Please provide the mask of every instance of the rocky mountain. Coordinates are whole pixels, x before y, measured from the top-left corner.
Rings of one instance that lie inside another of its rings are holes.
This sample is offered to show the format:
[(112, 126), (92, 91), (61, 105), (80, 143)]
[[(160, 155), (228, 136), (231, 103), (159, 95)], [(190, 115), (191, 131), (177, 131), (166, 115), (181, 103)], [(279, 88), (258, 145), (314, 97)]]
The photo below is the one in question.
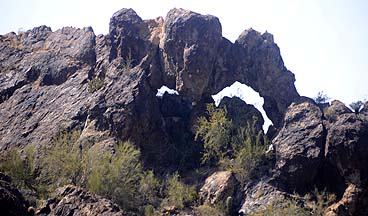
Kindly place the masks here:
[[(214, 102), (211, 96), (236, 81), (250, 86), (264, 98), (264, 110), (274, 124), (268, 135), (272, 141), (275, 164), (268, 173), (256, 180), (239, 184), (229, 173), (215, 174), (204, 182), (202, 202), (210, 198), (210, 203), (224, 202), (231, 193), (237, 199), (234, 212), (255, 213), (278, 199), (293, 196), (294, 191), (303, 195), (317, 187), (337, 194), (338, 201), (329, 207), (327, 215), (368, 215), (367, 177), (368, 135), (368, 103), (359, 114), (353, 113), (339, 101), (334, 101), (327, 108), (323, 108), (310, 99), (299, 96), (294, 85), (295, 77), (284, 65), (279, 49), (270, 33), (260, 33), (252, 29), (245, 30), (234, 43), (224, 38), (218, 18), (181, 9), (171, 9), (165, 18), (142, 20), (133, 9), (121, 9), (111, 16), (108, 35), (95, 35), (91, 27), (79, 29), (68, 26), (53, 32), (48, 26), (41, 26), (19, 34), (11, 33), (0, 36), (0, 151), (4, 152), (14, 147), (24, 147), (32, 143), (38, 149), (52, 145), (52, 139), (61, 131), (82, 130), (79, 139), (82, 144), (89, 142), (102, 151), (108, 147), (121, 141), (130, 140), (141, 150), (144, 167), (159, 170), (165, 169), (174, 170), (181, 166), (191, 169), (199, 166), (203, 144), (194, 138), (196, 118), (206, 114), (206, 104)], [(69, 208), (82, 209), (86, 206), (96, 213), (106, 211), (93, 204), (100, 198), (95, 198), (82, 189), (67, 185), (60, 194), (65, 197), (52, 202), (50, 212), (54, 215), (71, 215)], [(263, 118), (258, 110), (236, 98), (227, 98), (219, 105), (228, 107), (230, 117), (239, 126), (257, 116), (256, 129), (262, 131)], [(163, 86), (176, 90), (178, 94), (165, 94), (161, 97), (156, 97), (157, 89)], [(212, 196), (211, 184), (217, 181), (229, 187), (230, 192), (222, 187)], [(119, 210), (105, 200), (109, 212), (119, 215)], [(85, 196), (90, 198), (83, 204)], [(221, 195), (222, 191), (226, 191), (226, 195)]]

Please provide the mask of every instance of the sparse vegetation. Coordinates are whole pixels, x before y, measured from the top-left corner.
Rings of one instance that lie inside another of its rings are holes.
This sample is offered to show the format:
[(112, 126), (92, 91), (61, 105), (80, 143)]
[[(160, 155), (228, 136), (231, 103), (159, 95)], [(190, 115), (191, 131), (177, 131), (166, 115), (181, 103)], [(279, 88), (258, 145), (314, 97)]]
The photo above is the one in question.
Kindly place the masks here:
[(310, 212), (299, 205), (297, 199), (292, 198), (290, 199), (282, 200), (278, 200), (273, 203), (269, 205), (263, 210), (259, 212), (250, 215), (253, 216), (283, 216), (287, 215), (290, 216), (310, 216)]
[(356, 113), (354, 114), (359, 114), (359, 113), (363, 107), (364, 103), (363, 102), (359, 100), (360, 101), (353, 102), (350, 104), (349, 105), (351, 109)]
[(327, 119), (332, 122), (335, 122), (336, 121), (338, 116), (336, 112), (333, 109), (327, 108), (324, 109), (324, 114)]
[(231, 121), (226, 116), (226, 109), (216, 108), (212, 105), (208, 105), (207, 110), (208, 117), (200, 117), (197, 122), (196, 139), (201, 138), (204, 143), (204, 154), (203, 152), (202, 162), (211, 164), (212, 165), (219, 165), (224, 169), (229, 169), (234, 172), (236, 177), (240, 182), (245, 184), (250, 178), (258, 176), (256, 170), (265, 159), (266, 145), (268, 142), (262, 131), (257, 132), (253, 124), (256, 120), (255, 118), (252, 123), (248, 122), (247, 127), (235, 129)]
[(314, 101), (318, 104), (327, 103), (330, 99), (327, 95), (327, 93), (326, 95), (323, 91), (319, 91), (321, 92), (318, 92), (316, 98), (315, 96)]
[(179, 209), (183, 209), (183, 208), (191, 205), (194, 204), (197, 199), (197, 194), (195, 188), (187, 185), (181, 182), (179, 178), (180, 178), (179, 173), (175, 173), (168, 179), (167, 184), (167, 188), (166, 195), (161, 204), (163, 206), (174, 206)]
[(202, 164), (208, 164), (212, 165), (223, 159), (226, 155), (229, 143), (230, 143), (231, 137), (232, 121), (226, 118), (226, 109), (222, 109), (216, 108), (212, 103), (207, 106), (207, 112), (208, 116), (207, 118), (203, 116), (198, 118), (197, 122), (195, 138), (197, 141), (200, 137), (203, 142), (204, 148), (202, 159)]
[(94, 78), (88, 82), (88, 92), (93, 93), (97, 91), (103, 87), (104, 85), (104, 80), (100, 78)]
[(118, 69), (126, 71), (127, 70), (129, 70), (133, 68), (133, 66), (134, 60), (132, 59), (131, 52), (129, 52), (129, 53), (122, 61), (118, 67)]
[[(198, 205), (198, 194), (195, 186), (185, 184), (180, 177), (179, 173), (175, 172), (171, 175), (166, 173), (167, 178), (157, 178), (152, 170), (144, 171), (140, 159), (140, 151), (130, 142), (120, 143), (113, 147), (111, 152), (103, 152), (93, 151), (89, 144), (84, 143), (83, 147), (79, 141), (80, 131), (75, 130), (71, 132), (61, 132), (53, 140), (52, 145), (43, 149), (38, 149), (43, 155), (35, 165), (35, 149), (30, 145), (21, 151), (16, 148), (12, 149), (1, 158), (0, 170), (13, 177), (15, 184), (19, 187), (35, 193), (37, 198), (48, 198), (55, 188), (68, 184), (78, 185), (114, 201), (129, 215), (143, 215), (152, 216), (162, 214), (162, 209), (169, 209), (182, 210), (188, 208), (192, 208), (195, 215), (231, 215), (234, 210), (232, 197), (228, 197), (225, 205), (221, 206)], [(248, 122), (246, 128), (235, 128), (231, 120), (226, 117), (226, 109), (208, 105), (207, 110), (207, 116), (198, 118), (196, 137), (204, 142), (204, 150), (202, 161), (206, 166), (214, 166), (218, 168), (231, 170), (243, 187), (249, 180), (259, 178), (264, 166), (268, 166), (269, 160), (265, 154), (266, 147), (269, 142), (262, 131), (257, 132), (253, 121)], [(302, 206), (299, 199), (292, 198), (265, 206), (265, 210), (253, 215), (323, 215), (324, 210), (337, 198), (325, 192), (318, 192), (317, 190), (305, 197)]]
[(41, 178), (44, 183), (50, 185), (49, 190), (51, 192), (56, 188), (68, 184), (72, 184), (80, 186), (83, 186), (83, 165), (82, 160), (83, 154), (82, 149), (78, 141), (80, 134), (80, 130), (76, 130), (70, 133), (64, 132), (60, 132), (58, 136), (53, 139), (53, 146), (44, 149), (44, 156), (40, 162), (40, 166), (42, 167), (41, 174)]
[(316, 188), (315, 190), (301, 198), (294, 194), (293, 197), (282, 199), (280, 198), (275, 200), (271, 204), (266, 206), (265, 209), (252, 215), (253, 216), (281, 216), (285, 215), (296, 216), (323, 216), (328, 206), (329, 206), (336, 201), (336, 195), (328, 193), (324, 190), (320, 191)]
[(0, 160), (0, 170), (8, 175), (12, 177), (12, 181), (16, 186), (22, 190), (36, 190), (36, 186), (35, 177), (36, 174), (34, 162), (34, 146), (30, 145), (25, 148), (24, 147), (25, 157), (22, 157), (18, 148), (13, 148), (8, 151)]
[(195, 215), (198, 216), (224, 216), (224, 215), (221, 211), (214, 207), (207, 205), (201, 205), (199, 206), (194, 208)]
[(125, 142), (117, 146), (114, 154), (105, 153), (101, 155), (97, 153), (92, 153), (88, 156), (90, 163), (87, 176), (87, 188), (91, 191), (108, 198), (111, 199), (117, 203), (125, 210), (132, 210), (138, 203), (139, 193), (138, 193), (140, 178), (142, 171), (141, 164), (139, 159), (140, 153), (131, 143)]

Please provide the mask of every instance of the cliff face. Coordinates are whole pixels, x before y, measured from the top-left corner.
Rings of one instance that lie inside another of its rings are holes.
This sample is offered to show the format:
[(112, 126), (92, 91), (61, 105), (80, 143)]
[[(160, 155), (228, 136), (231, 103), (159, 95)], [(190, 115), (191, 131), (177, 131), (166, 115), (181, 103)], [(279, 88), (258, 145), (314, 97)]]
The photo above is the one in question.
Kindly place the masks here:
[[(80, 142), (93, 140), (94, 144), (103, 146), (113, 144), (121, 140), (130, 140), (140, 148), (145, 165), (153, 167), (186, 166), (191, 167), (199, 163), (201, 144), (193, 140), (194, 120), (205, 113), (205, 104), (213, 101), (211, 96), (236, 81), (242, 82), (257, 91), (265, 100), (264, 109), (275, 125), (273, 142), (276, 165), (270, 174), (262, 177), (262, 181), (248, 183), (246, 188), (232, 189), (242, 192), (242, 211), (249, 213), (257, 211), (257, 207), (268, 204), (279, 196), (289, 195), (295, 191), (303, 193), (315, 186), (328, 189), (339, 194), (340, 201), (330, 208), (332, 214), (353, 214), (366, 211), (367, 178), (368, 134), (367, 128), (368, 104), (358, 116), (336, 100), (331, 106), (323, 110), (310, 99), (300, 97), (294, 86), (295, 76), (285, 67), (278, 47), (269, 33), (262, 34), (252, 29), (244, 30), (234, 44), (222, 36), (221, 25), (218, 18), (181, 9), (171, 9), (165, 19), (143, 20), (131, 9), (122, 9), (114, 14), (110, 20), (109, 34), (96, 36), (91, 28), (78, 29), (69, 26), (53, 32), (49, 27), (41, 26), (19, 34), (11, 33), (0, 36), (0, 152), (15, 146), (23, 147), (32, 143), (38, 147), (47, 146), (55, 135), (62, 130), (81, 130)], [(260, 130), (263, 123), (260, 113), (253, 107), (237, 99), (226, 98), (222, 103), (228, 106), (229, 116), (238, 125), (245, 125), (252, 116), (257, 116), (256, 129)], [(156, 96), (157, 89), (164, 85), (178, 91), (179, 95), (164, 94), (161, 98)], [(263, 198), (255, 200), (255, 194), (265, 193)]]

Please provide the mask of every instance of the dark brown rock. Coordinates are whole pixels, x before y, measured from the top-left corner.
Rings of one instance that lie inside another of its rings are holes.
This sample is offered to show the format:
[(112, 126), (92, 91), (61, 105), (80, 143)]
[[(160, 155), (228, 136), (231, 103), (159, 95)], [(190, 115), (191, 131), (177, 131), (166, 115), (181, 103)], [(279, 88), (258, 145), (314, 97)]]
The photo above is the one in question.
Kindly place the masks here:
[(291, 102), (296, 101), (299, 97), (294, 85), (295, 79), (294, 74), (287, 70), (283, 62), (278, 46), (274, 43), (273, 36), (269, 33), (262, 34), (252, 29), (250, 29), (243, 32), (239, 37), (236, 42), (246, 49), (247, 59), (246, 66), (247, 70), (245, 84), (249, 83), (250, 86), (260, 93), (260, 94), (265, 100), (264, 108), (269, 117), (277, 127), (281, 126), (283, 115)]
[(322, 112), (314, 102), (310, 100), (302, 100), (302, 101), (291, 104), (285, 115), (284, 124), (277, 136), (272, 141), (276, 151), (276, 158), (275, 177), (278, 184), (281, 183), (291, 192), (295, 190), (305, 190), (314, 183), (318, 170), (322, 165), (324, 153), (324, 146), (326, 134), (322, 121)]
[(81, 188), (72, 185), (69, 185), (56, 189), (56, 193), (55, 198), (50, 199), (46, 201), (42, 207), (36, 212), (36, 215), (50, 215), (66, 216), (71, 215), (78, 216), (87, 215), (91, 216), (96, 215), (106, 215), (120, 216), (125, 215), (119, 208), (116, 204), (112, 202), (97, 195), (91, 193)]
[(325, 153), (327, 160), (337, 168), (341, 176), (344, 176), (346, 182), (352, 183), (356, 185), (367, 185), (368, 173), (368, 167), (366, 163), (366, 159), (368, 156), (368, 122), (365, 115), (357, 115), (353, 113), (347, 113), (338, 116), (336, 121), (331, 124), (327, 136)]
[(0, 211), (2, 215), (17, 216), (22, 215), (26, 215), (27, 213), (27, 209), (29, 206), (28, 202), (26, 202), (23, 196), (16, 187), (12, 186), (11, 183), (11, 178), (8, 176), (0, 172)]
[(244, 128), (250, 127), (251, 128), (257, 133), (262, 130), (262, 128), (264, 121), (261, 113), (252, 105), (246, 104), (244, 101), (237, 97), (230, 98), (228, 97), (224, 97), (221, 102), (220, 101), (219, 107), (226, 107), (227, 113), (227, 118), (231, 119), (233, 124), (234, 124), (234, 127), (238, 129), (243, 127)]
[(171, 9), (165, 18), (163, 34), (160, 44), (164, 66), (165, 74), (164, 80), (166, 85), (177, 90), (180, 94), (198, 102), (201, 98), (205, 87), (207, 87), (209, 78), (212, 74), (214, 63), (216, 59), (217, 49), (222, 39), (222, 31), (220, 22), (216, 17), (209, 15), (202, 15), (182, 9)]

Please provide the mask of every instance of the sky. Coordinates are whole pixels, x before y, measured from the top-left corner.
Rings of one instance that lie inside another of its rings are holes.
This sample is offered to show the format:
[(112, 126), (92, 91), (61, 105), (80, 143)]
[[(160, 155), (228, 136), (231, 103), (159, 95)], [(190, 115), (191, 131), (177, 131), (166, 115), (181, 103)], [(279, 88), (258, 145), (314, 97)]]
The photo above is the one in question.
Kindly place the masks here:
[(92, 26), (96, 34), (108, 34), (108, 23), (112, 14), (122, 8), (133, 8), (144, 20), (164, 16), (173, 7), (188, 9), (203, 14), (210, 14), (218, 17), (222, 25), (223, 36), (234, 42), (244, 29), (252, 28), (261, 32), (267, 31), (273, 34), (274, 38), (280, 49), (286, 67), (296, 75), (296, 88), (301, 95), (315, 97), (319, 91), (323, 91), (332, 99), (338, 99), (348, 104), (354, 101), (368, 99), (368, 1), (364, 0), (303, 0), (244, 0), (240, 1), (194, 0), (181, 1), (177, 0), (159, 0), (153, 1), (131, 0), (106, 0), (102, 1), (92, 0), (1, 0), (0, 13), (2, 17), (0, 21), (0, 34), (23, 31), (42, 25), (50, 26), (54, 31), (64, 26), (84, 27)]

